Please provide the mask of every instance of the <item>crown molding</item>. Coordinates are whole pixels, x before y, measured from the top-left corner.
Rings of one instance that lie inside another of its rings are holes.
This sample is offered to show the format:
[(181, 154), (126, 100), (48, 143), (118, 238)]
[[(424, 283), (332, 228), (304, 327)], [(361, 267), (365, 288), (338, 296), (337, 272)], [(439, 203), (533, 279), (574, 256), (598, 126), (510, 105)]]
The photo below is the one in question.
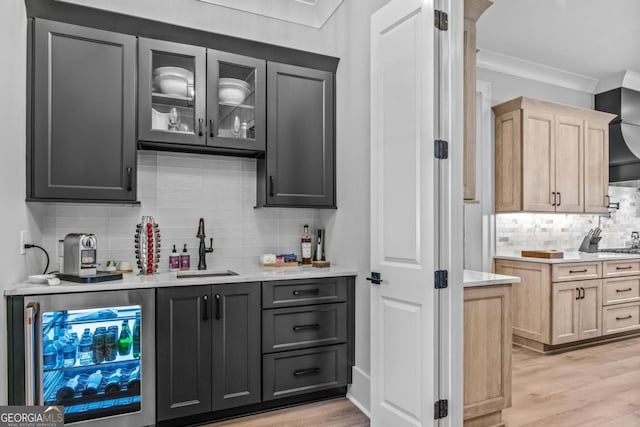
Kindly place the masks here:
[(595, 93), (598, 83), (598, 79), (562, 70), (492, 51), (480, 48), (477, 57), (477, 68), (489, 70), (532, 80), (591, 94)]
[(318, 29), (322, 28), (327, 21), (337, 9), (342, 4), (344, 0), (271, 0), (267, 1), (261, 0), (198, 0), (198, 1), (210, 4), (233, 9), (280, 20), (294, 23)]

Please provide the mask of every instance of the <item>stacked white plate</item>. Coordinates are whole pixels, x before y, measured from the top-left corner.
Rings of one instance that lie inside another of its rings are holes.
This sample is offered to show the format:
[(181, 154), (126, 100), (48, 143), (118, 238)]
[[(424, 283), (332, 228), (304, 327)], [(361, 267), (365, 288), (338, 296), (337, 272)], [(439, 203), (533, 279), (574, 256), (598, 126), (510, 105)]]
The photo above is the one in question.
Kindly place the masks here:
[(180, 67), (165, 66), (167, 67), (158, 67), (153, 70), (153, 86), (155, 90), (163, 94), (189, 97), (193, 97), (194, 93), (194, 73), (188, 70)]

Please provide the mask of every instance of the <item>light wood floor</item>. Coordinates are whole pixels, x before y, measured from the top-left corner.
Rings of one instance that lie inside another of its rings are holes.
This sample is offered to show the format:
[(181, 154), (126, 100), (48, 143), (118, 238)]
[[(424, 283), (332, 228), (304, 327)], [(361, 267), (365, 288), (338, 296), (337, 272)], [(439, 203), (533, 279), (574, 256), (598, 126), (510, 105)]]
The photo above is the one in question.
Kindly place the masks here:
[(328, 400), (259, 414), (213, 424), (209, 424), (204, 427), (369, 427), (369, 419), (345, 397), (337, 399)]
[(555, 355), (543, 355), (518, 347), (514, 347), (513, 358), (513, 407), (502, 412), (508, 427), (516, 427), (520, 426), (569, 427), (577, 426), (584, 427), (640, 427), (640, 338), (636, 338)]

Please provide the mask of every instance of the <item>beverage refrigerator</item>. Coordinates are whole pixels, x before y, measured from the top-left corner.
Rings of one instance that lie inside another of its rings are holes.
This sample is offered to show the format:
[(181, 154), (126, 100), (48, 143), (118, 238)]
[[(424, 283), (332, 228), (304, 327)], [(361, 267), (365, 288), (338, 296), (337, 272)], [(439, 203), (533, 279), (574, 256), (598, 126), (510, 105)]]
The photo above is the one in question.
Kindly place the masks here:
[(155, 294), (153, 289), (99, 292), (91, 292), (10, 297), (8, 301), (9, 328), (9, 394), (10, 404), (43, 405), (60, 405), (64, 407), (65, 424), (87, 425), (92, 427), (109, 426), (135, 427), (155, 425)]

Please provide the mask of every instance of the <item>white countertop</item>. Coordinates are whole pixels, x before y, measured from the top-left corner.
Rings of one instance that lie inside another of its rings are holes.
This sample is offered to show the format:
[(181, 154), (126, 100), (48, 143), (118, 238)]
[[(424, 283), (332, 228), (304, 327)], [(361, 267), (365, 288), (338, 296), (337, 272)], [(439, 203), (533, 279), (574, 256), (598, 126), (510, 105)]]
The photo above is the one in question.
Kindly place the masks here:
[(464, 270), (463, 287), (467, 287), (489, 286), (494, 285), (513, 284), (520, 283), (521, 281), (520, 277), (503, 275), (468, 270)]
[[(43, 284), (34, 284), (26, 282), (20, 283), (5, 289), (4, 296), (29, 295), (70, 293), (79, 292), (90, 292), (148, 288), (230, 283), (302, 279), (347, 276), (356, 276), (358, 270), (336, 266), (326, 268), (302, 267), (252, 268), (231, 269), (240, 274), (231, 276), (184, 278), (177, 278), (177, 272), (160, 273), (152, 276), (140, 276), (134, 273), (124, 274), (122, 280), (104, 282), (91, 284), (62, 281), (59, 285), (51, 286)], [(197, 270), (190, 273), (198, 273)], [(217, 271), (212, 269), (211, 273)]]
[(635, 254), (605, 253), (601, 252), (597, 253), (565, 252), (564, 254), (564, 258), (552, 259), (529, 257), (523, 257), (519, 254), (510, 254), (496, 255), (494, 259), (521, 261), (541, 263), (552, 264), (597, 261), (610, 261), (632, 259), (640, 259), (640, 255)]

